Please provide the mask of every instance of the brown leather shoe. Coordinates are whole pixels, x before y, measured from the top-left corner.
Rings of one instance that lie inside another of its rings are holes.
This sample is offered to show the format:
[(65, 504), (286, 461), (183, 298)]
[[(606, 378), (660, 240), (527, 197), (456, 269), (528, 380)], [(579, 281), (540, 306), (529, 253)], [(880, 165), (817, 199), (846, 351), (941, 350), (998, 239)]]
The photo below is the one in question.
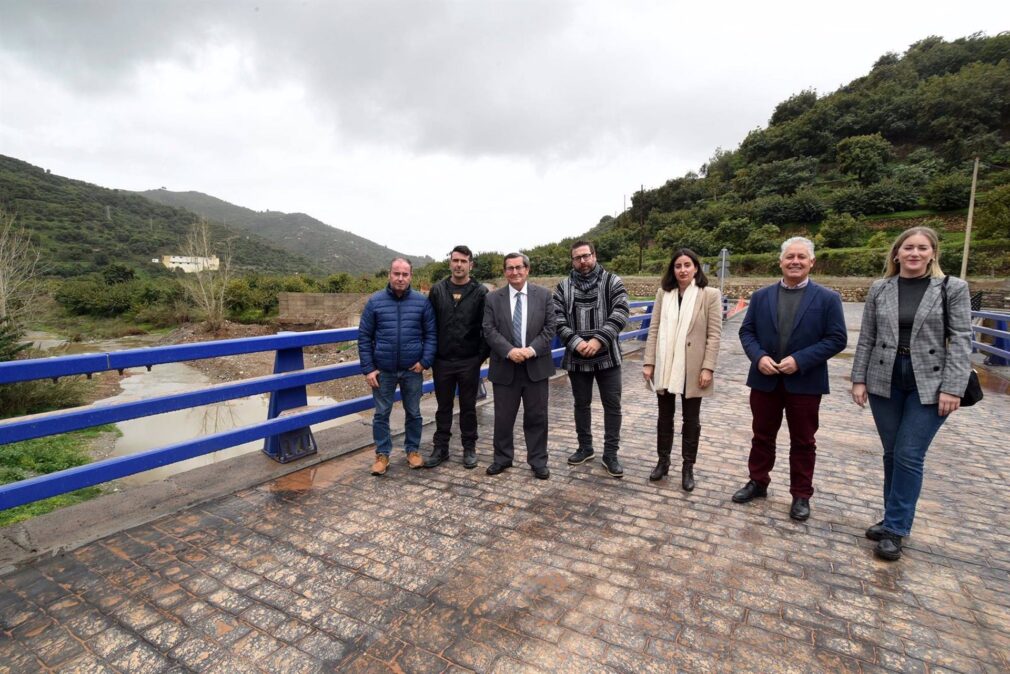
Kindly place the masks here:
[(371, 471), (371, 475), (385, 475), (389, 463), (389, 459), (388, 455), (376, 453), (375, 457), (375, 461), (372, 466)]
[(415, 469), (420, 468), (424, 466), (424, 461), (418, 451), (407, 452), (407, 463), (411, 469)]

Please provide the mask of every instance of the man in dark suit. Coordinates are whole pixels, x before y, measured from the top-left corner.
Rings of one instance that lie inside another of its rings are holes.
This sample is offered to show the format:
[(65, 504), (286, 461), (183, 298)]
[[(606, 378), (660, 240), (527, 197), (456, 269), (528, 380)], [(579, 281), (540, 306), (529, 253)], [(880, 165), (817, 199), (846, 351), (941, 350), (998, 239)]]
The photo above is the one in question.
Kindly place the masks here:
[(734, 502), (743, 503), (766, 495), (776, 451), (776, 438), (785, 412), (790, 434), (790, 490), (793, 500), (789, 516), (800, 522), (810, 516), (809, 500), (814, 491), (812, 484), (816, 453), (815, 434), (818, 428), (821, 395), (829, 393), (827, 361), (846, 347), (847, 335), (839, 294), (810, 281), (809, 275), (814, 263), (814, 244), (803, 237), (793, 237), (782, 244), (779, 264), (784, 277), (777, 283), (759, 290), (753, 294), (739, 333), (742, 345), (751, 363), (747, 384), (751, 389), (750, 400), (753, 436), (748, 464), (750, 481), (731, 497)]
[(520, 253), (510, 253), (504, 259), (504, 270), (508, 285), (488, 294), (485, 302), (483, 332), (490, 351), (489, 379), (493, 385), (495, 421), (493, 443), (494, 453), (493, 464), (486, 469), (487, 475), (497, 475), (512, 466), (514, 458), (513, 430), (520, 402), (524, 405), (523, 426), (527, 449), (527, 461), (538, 479), (549, 479), (547, 444), (548, 422), (548, 379), (555, 371), (550, 345), (555, 334), (555, 318), (551, 293), (548, 289), (527, 282), (530, 266), (528, 257)]

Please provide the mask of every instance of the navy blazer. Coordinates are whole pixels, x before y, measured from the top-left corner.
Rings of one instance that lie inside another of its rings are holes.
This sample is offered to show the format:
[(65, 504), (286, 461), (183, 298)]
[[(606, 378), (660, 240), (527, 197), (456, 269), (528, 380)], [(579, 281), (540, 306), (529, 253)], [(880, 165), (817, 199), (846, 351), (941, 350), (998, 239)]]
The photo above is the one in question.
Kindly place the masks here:
[[(767, 392), (773, 391), (781, 378), (788, 393), (809, 394), (829, 394), (827, 361), (846, 347), (847, 333), (841, 301), (839, 294), (810, 280), (796, 314), (793, 328), (785, 353), (778, 354), (779, 332), (777, 324), (779, 283), (759, 289), (752, 296), (739, 333), (741, 343), (751, 363), (747, 381), (748, 387)], [(765, 354), (777, 362), (790, 355), (796, 360), (799, 370), (791, 375), (764, 375), (757, 368), (758, 362)]]

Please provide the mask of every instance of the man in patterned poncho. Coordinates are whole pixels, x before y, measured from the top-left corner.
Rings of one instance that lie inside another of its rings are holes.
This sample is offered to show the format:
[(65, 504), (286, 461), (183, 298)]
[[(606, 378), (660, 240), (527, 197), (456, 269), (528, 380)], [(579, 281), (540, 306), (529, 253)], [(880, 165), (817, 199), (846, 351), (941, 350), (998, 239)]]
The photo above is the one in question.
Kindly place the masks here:
[(571, 247), (573, 269), (568, 278), (559, 283), (554, 293), (558, 337), (566, 349), (561, 365), (568, 373), (573, 393), (578, 449), (568, 459), (569, 465), (579, 465), (593, 458), (595, 451), (593, 447), (591, 405), (593, 382), (596, 381), (604, 411), (604, 453), (602, 461), (608, 473), (615, 478), (623, 477), (623, 469), (618, 460), (621, 420), (621, 355), (619, 335), (627, 322), (629, 311), (627, 292), (620, 277), (603, 269), (598, 263), (593, 245), (587, 241), (576, 241)]

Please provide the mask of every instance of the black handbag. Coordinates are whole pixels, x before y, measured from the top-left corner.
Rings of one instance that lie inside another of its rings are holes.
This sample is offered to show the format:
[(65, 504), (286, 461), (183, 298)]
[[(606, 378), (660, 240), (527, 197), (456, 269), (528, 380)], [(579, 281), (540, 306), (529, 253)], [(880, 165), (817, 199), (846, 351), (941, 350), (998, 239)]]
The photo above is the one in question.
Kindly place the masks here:
[[(967, 386), (961, 398), (960, 407), (970, 407), (983, 399), (983, 393), (978, 375), (975, 369), (971, 368)], [(949, 329), (947, 285), (949, 279), (949, 275), (944, 277), (941, 287), (941, 295), (945, 340), (949, 334)]]

